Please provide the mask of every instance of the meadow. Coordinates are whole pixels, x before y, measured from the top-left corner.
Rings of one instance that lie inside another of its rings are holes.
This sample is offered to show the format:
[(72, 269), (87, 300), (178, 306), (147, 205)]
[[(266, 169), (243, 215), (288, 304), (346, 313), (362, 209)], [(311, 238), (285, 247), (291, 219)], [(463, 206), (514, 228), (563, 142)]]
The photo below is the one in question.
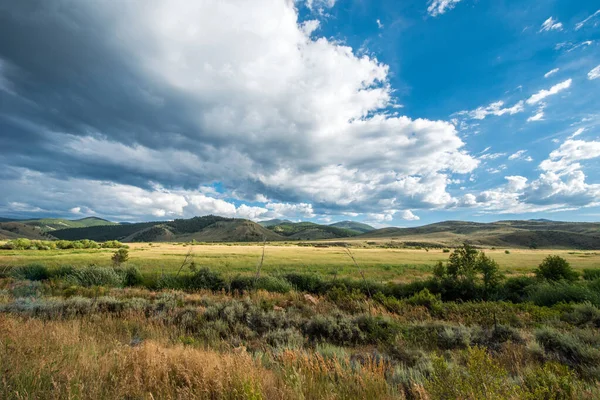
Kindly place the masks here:
[[(600, 265), (597, 254), (591, 252), (490, 249), (484, 254), (467, 246), (456, 249), (398, 249), (356, 244), (350, 249), (279, 244), (264, 246), (265, 258), (258, 275), (263, 245), (144, 243), (122, 248), (51, 250), (0, 250), (0, 399), (400, 399), (600, 399)], [(118, 253), (128, 253), (129, 260), (114, 261)]]
[[(170, 273), (178, 270), (190, 250), (195, 263), (201, 267), (232, 275), (255, 273), (264, 247), (260, 244), (234, 243), (219, 244), (159, 243), (129, 243), (129, 263), (139, 268), (145, 274)], [(434, 265), (440, 261), (447, 261), (449, 254), (440, 249), (406, 249), (386, 248), (384, 243), (374, 246), (361, 242), (350, 242), (352, 253), (367, 278), (379, 281), (408, 282), (418, 278), (430, 276)], [(300, 246), (296, 244), (266, 244), (262, 270), (266, 273), (310, 273), (327, 276), (356, 277), (357, 268), (343, 247), (332, 246), (328, 247)], [(531, 273), (544, 258), (552, 254), (559, 255), (569, 261), (577, 271), (600, 265), (600, 252), (588, 251), (560, 250), (487, 249), (482, 250), (496, 261), (507, 275)], [(39, 262), (52, 268), (64, 265), (83, 266), (91, 264), (103, 266), (111, 264), (112, 249), (70, 249), (66, 250), (0, 250), (0, 266), (16, 266)]]

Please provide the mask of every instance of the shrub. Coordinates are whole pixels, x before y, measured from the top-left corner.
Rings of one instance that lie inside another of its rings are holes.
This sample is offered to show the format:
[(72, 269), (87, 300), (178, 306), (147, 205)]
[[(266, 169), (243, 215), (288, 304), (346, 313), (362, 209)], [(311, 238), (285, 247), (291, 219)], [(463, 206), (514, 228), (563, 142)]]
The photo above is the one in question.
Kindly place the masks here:
[(588, 366), (596, 366), (600, 360), (600, 352), (592, 347), (585, 344), (575, 337), (567, 333), (562, 333), (550, 328), (542, 328), (535, 332), (536, 341), (540, 344), (546, 353), (553, 358), (560, 362), (575, 368), (580, 368)]
[(563, 258), (559, 256), (547, 256), (535, 271), (536, 276), (540, 279), (543, 279), (551, 281), (558, 281), (562, 280), (573, 281), (577, 280), (578, 276), (577, 272), (573, 270), (569, 263)]
[(66, 281), (73, 285), (77, 285), (86, 287), (99, 286), (108, 286), (117, 287), (123, 285), (123, 278), (114, 268), (91, 266), (77, 269), (64, 277), (65, 281)]
[(529, 293), (528, 300), (539, 306), (552, 306), (559, 303), (581, 303), (588, 302), (596, 305), (600, 305), (600, 295), (587, 287), (579, 284), (568, 283), (569, 282), (547, 282), (538, 284), (529, 288)]
[(440, 309), (442, 304), (441, 297), (438, 293), (437, 295), (432, 294), (427, 288), (414, 295), (410, 297), (406, 300), (407, 303), (413, 305), (423, 306), (427, 308), (431, 311), (435, 311)]
[(521, 398), (533, 400), (542, 399), (554, 400), (569, 399), (577, 399), (576, 392), (579, 384), (574, 373), (566, 366), (553, 362), (547, 362), (541, 366), (526, 370), (523, 379), (523, 384)]
[(51, 276), (48, 270), (43, 264), (28, 264), (30, 265), (20, 267), (16, 267), (11, 270), (11, 276), (16, 279), (23, 280), (39, 281), (48, 279)]
[(466, 368), (460, 368), (450, 365), (440, 357), (433, 359), (433, 370), (430, 377), (425, 383), (425, 387), (432, 399), (501, 399), (516, 398), (516, 388), (508, 378), (508, 372), (495, 362), (483, 348), (471, 348), (465, 351)]
[(505, 254), (510, 254), (510, 251), (509, 250), (505, 250)]
[(129, 257), (129, 253), (127, 249), (123, 248), (119, 248), (113, 255), (111, 258), (111, 260), (115, 266), (118, 266), (127, 261), (128, 261)]
[(288, 328), (284, 329), (278, 329), (271, 331), (267, 332), (264, 336), (264, 340), (271, 346), (277, 348), (283, 348), (292, 349), (301, 348), (305, 341), (305, 339), (301, 332), (296, 329), (292, 328)]
[(584, 269), (583, 272), (583, 277), (585, 280), (592, 281), (596, 280), (596, 279), (600, 278), (600, 268), (595, 268), (597, 269)]
[(519, 303), (524, 301), (527, 299), (529, 292), (529, 288), (537, 283), (535, 279), (531, 277), (525, 276), (520, 276), (516, 277), (508, 278), (500, 288), (497, 294), (498, 299)]
[(117, 271), (122, 277), (124, 286), (129, 287), (136, 286), (140, 285), (143, 281), (143, 277), (141, 273), (137, 267), (133, 266), (129, 266), (121, 269), (117, 269)]
[(450, 249), (443, 249), (443, 253), (450, 253)]
[(561, 319), (566, 322), (572, 325), (581, 326), (588, 324), (591, 324), (596, 327), (600, 327), (600, 310), (595, 306), (590, 303), (584, 303), (582, 304), (576, 304), (568, 305), (561, 315)]

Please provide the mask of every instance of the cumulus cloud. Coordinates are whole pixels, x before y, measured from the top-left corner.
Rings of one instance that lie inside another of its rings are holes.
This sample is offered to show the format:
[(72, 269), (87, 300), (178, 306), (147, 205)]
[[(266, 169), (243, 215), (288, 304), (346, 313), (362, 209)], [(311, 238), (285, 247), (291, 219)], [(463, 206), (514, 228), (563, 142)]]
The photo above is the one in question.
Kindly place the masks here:
[(557, 94), (562, 91), (569, 88), (572, 83), (572, 79), (568, 79), (564, 81), (553, 86), (548, 90), (542, 90), (537, 93), (533, 95), (527, 100), (527, 104), (532, 105), (536, 104), (548, 97)]
[(563, 29), (563, 24), (559, 22), (552, 17), (551, 17), (546, 20), (543, 23), (539, 32), (543, 32), (548, 31), (557, 30), (559, 31)]
[(429, 14), (434, 17), (441, 15), (453, 9), (461, 0), (430, 0), (429, 5), (427, 10)]
[[(296, 215), (312, 216), (336, 213), (376, 213), (445, 206), (457, 201), (446, 191), (448, 176), (472, 172), (480, 162), (467, 153), (455, 127), (447, 122), (388, 115), (385, 109), (395, 104), (388, 78), (389, 67), (369, 55), (360, 55), (342, 43), (317, 36), (318, 21), (300, 21), (294, 2), (277, 0), (198, 2), (160, 0), (128, 3), (118, 8), (109, 2), (77, 2), (62, 10), (42, 1), (35, 16), (20, 2), (0, 5), (0, 56), (21, 72), (9, 82), (23, 100), (11, 99), (3, 104), (5, 117), (0, 123), (4, 143), (0, 155), (2, 165), (69, 179), (73, 182), (102, 182), (103, 189), (112, 181), (135, 210), (89, 206), (98, 213), (155, 217), (186, 216), (190, 211), (253, 217), (295, 211), (274, 204), (305, 205)], [(69, 210), (91, 196), (75, 190), (67, 203), (52, 206)], [(223, 199), (207, 193), (194, 194), (199, 185), (220, 184)], [(306, 2), (311, 9), (334, 6), (334, 0)], [(271, 199), (256, 206), (236, 206), (227, 196), (243, 203)], [(5, 191), (0, 197), (0, 203), (7, 204)]]
[(591, 80), (597, 79), (600, 78), (600, 65), (598, 65), (598, 66), (592, 69), (588, 74), (588, 79)]
[(404, 220), (411, 221), (415, 221), (420, 220), (420, 217), (416, 216), (418, 215), (413, 214), (411, 210), (406, 210), (402, 212), (401, 218)]

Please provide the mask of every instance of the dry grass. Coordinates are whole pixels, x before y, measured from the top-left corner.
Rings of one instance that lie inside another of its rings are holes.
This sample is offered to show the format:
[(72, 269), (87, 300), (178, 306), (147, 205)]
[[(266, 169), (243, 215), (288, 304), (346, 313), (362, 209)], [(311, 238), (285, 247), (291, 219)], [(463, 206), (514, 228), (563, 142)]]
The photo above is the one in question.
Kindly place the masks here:
[[(175, 344), (172, 340), (175, 333), (141, 316), (132, 315), (118, 319), (98, 315), (82, 319), (66, 321), (44, 321), (0, 315), (0, 367), (3, 372), (0, 382), (0, 398), (5, 399), (353, 399), (384, 399), (393, 398), (385, 379), (387, 365), (370, 361), (358, 369), (350, 367), (349, 360), (327, 360), (314, 353), (302, 351), (285, 351), (279, 355), (268, 356), (271, 369), (267, 369), (259, 358), (254, 358), (242, 348), (224, 353), (211, 350)], [(138, 344), (130, 340), (130, 329), (136, 326), (143, 327), (147, 339)]]
[[(386, 281), (405, 282), (430, 275), (434, 263), (448, 259), (448, 254), (439, 249), (423, 250), (409, 249), (359, 248), (351, 250), (364, 271), (367, 279)], [(342, 248), (337, 247), (321, 248), (277, 244), (266, 247), (263, 271), (268, 274), (278, 272), (299, 272), (352, 277), (356, 277), (357, 269)], [(207, 266), (213, 270), (233, 275), (255, 273), (257, 261), (261, 258), (262, 246), (256, 245), (211, 244), (193, 246), (194, 262), (199, 266)], [(487, 254), (497, 261), (507, 274), (518, 274), (530, 272), (548, 255), (555, 254), (565, 258), (577, 269), (592, 268), (600, 264), (600, 252), (584, 252), (561, 250), (534, 250), (512, 249), (508, 255), (503, 248), (495, 250), (486, 250)], [(106, 249), (97, 250), (0, 251), (0, 265), (22, 265), (35, 262), (40, 262), (48, 266), (72, 265), (81, 266), (92, 263), (100, 265), (110, 265), (110, 259), (114, 250)], [(138, 266), (145, 273), (175, 272), (191, 247), (170, 243), (136, 243), (130, 245), (130, 263)]]

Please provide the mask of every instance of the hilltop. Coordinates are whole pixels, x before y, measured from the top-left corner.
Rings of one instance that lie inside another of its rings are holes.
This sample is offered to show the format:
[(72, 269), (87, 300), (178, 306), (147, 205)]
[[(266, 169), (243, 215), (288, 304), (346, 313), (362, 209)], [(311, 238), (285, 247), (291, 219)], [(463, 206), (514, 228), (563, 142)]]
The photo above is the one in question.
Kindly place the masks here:
[(73, 220), (58, 218), (53, 218), (31, 219), (21, 220), (5, 218), (0, 218), (0, 222), (13, 222), (39, 228), (42, 232), (51, 232), (57, 230), (72, 228), (82, 228), (96, 226), (119, 225), (118, 223), (109, 221), (108, 220), (96, 217), (87, 217)]

